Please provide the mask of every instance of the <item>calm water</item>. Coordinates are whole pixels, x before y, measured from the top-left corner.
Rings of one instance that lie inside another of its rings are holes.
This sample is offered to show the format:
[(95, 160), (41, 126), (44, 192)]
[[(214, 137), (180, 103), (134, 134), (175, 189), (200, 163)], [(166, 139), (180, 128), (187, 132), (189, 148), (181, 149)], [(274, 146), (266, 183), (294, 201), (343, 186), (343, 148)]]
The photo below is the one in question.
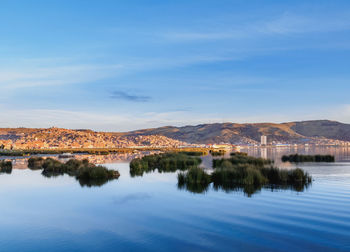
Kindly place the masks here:
[[(108, 157), (92, 157), (96, 163), (106, 163), (107, 167), (120, 170), (121, 177), (100, 187), (81, 187), (75, 179), (67, 176), (52, 178), (44, 178), (40, 172), (26, 169), (24, 160), (17, 160), (12, 174), (0, 174), (0, 251), (137, 251), (244, 251), (258, 250), (281, 251), (350, 251), (350, 150), (329, 148), (316, 150), (256, 149), (245, 150), (252, 155), (278, 159), (283, 153), (334, 153), (338, 162), (331, 164), (318, 164), (298, 165), (312, 174), (314, 180), (312, 186), (301, 192), (286, 190), (272, 191), (265, 188), (249, 197), (242, 192), (227, 193), (210, 189), (205, 194), (196, 194), (178, 189), (176, 173), (150, 173), (140, 177), (133, 178), (129, 176), (128, 159), (125, 155)], [(286, 170), (294, 166), (288, 164), (282, 164)]]

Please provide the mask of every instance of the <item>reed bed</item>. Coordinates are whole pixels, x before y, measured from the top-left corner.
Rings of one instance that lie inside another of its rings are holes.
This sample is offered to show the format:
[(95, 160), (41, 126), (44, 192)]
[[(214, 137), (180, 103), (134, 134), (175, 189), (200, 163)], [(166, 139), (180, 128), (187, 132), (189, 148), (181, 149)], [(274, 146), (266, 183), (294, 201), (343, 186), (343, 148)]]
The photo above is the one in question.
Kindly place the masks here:
[(156, 170), (156, 169), (160, 172), (174, 172), (177, 170), (181, 170), (183, 171), (192, 168), (196, 167), (200, 164), (202, 160), (196, 156), (192, 156), (187, 153), (177, 152), (172, 152), (168, 153), (165, 153), (149, 155), (145, 156), (141, 158), (137, 158), (133, 159), (130, 163), (130, 176), (141, 176), (145, 173), (151, 172)]
[(10, 161), (6, 161), (2, 160), (4, 161), (0, 161), (0, 173), (2, 173), (11, 174), (12, 172), (12, 162)]
[(245, 154), (232, 154), (230, 158), (213, 160), (214, 172), (210, 175), (198, 167), (190, 168), (187, 173), (183, 172), (178, 174), (178, 188), (184, 188), (192, 192), (205, 192), (211, 183), (214, 189), (228, 191), (243, 191), (249, 196), (262, 188), (281, 189), (292, 189), (297, 191), (301, 191), (306, 187), (311, 184), (312, 180), (311, 176), (309, 174), (298, 168), (291, 170), (284, 170), (274, 167), (272, 161), (259, 158), (251, 157)]
[(79, 181), (81, 185), (92, 186), (97, 185), (101, 185), (111, 180), (116, 179), (120, 176), (119, 172), (114, 170), (110, 170), (103, 166), (97, 166), (91, 163), (87, 159), (81, 160), (71, 159), (64, 163), (52, 158), (33, 157), (28, 160), (28, 168), (35, 170), (43, 170), (42, 174), (47, 177), (53, 177), (66, 174), (74, 177)]
[(281, 158), (283, 162), (292, 162), (296, 163), (305, 162), (335, 162), (335, 157), (331, 155), (304, 155), (296, 154), (293, 154), (289, 155), (285, 155)]

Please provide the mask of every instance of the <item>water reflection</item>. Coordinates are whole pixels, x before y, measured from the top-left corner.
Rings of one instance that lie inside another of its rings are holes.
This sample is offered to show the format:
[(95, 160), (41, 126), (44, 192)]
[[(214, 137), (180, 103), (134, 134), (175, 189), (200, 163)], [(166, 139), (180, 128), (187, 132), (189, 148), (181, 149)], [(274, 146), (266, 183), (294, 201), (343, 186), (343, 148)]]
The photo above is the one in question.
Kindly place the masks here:
[(261, 148), (260, 152), (261, 154), (260, 153), (261, 158), (266, 159), (268, 159), (267, 150), (267, 148), (263, 147), (264, 148)]
[[(296, 168), (295, 164), (281, 162), (281, 156), (285, 154), (296, 153), (313, 155), (311, 154), (330, 154), (335, 156), (337, 161), (345, 161), (349, 160), (349, 148), (345, 147), (323, 147), (296, 149), (298, 148), (251, 148), (241, 149), (241, 152), (245, 152), (252, 156), (273, 159), (277, 165), (282, 168)], [(244, 186), (236, 185), (214, 183), (196, 184), (180, 184), (177, 185), (178, 189), (196, 193), (204, 193), (210, 190), (219, 191), (223, 191), (227, 193), (234, 192), (243, 192), (245, 195), (250, 196), (264, 189), (268, 189), (272, 191), (289, 190), (300, 192), (304, 191), (310, 185), (295, 184), (288, 186), (278, 185), (280, 186), (266, 185), (262, 186), (258, 185), (248, 185)], [(79, 160), (87, 159), (92, 163), (97, 164), (122, 163), (130, 162), (133, 159), (142, 157), (146, 155), (159, 153), (159, 151), (149, 151), (145, 152), (130, 153), (101, 155), (78, 154), (74, 157)], [(13, 169), (28, 169), (28, 157), (6, 157), (6, 160), (11, 160), (13, 165)], [(109, 180), (102, 180), (76, 179), (82, 187), (102, 186), (109, 182)], [(202, 157), (203, 161), (201, 167), (209, 174), (214, 170), (211, 168), (212, 158), (209, 154), (208, 156)], [(44, 172), (43, 170), (42, 175), (47, 178), (54, 178), (65, 175), (61, 172)], [(61, 159), (56, 155), (46, 155), (58, 160), (63, 161), (67, 159)], [(0, 170), (1, 173), (11, 174), (12, 170)], [(142, 174), (134, 174), (130, 172), (129, 177), (139, 176)], [(151, 173), (162, 173), (162, 171), (156, 170), (155, 171), (151, 171)], [(318, 169), (318, 170), (322, 171), (322, 163)], [(317, 169), (310, 166), (313, 169)]]
[[(69, 176), (71, 177), (78, 181), (81, 187), (100, 187), (106, 184), (110, 181), (113, 179), (103, 178), (97, 178), (93, 179), (89, 178), (77, 178), (73, 176)], [(54, 178), (65, 175), (65, 173), (61, 172), (52, 172), (44, 171), (41, 173), (43, 177), (50, 178)]]
[(41, 174), (45, 177), (50, 178), (66, 175), (73, 177), (79, 182), (81, 186), (85, 186), (89, 187), (96, 186), (101, 186), (111, 180), (118, 179), (120, 175), (117, 170), (110, 170), (103, 166), (91, 163), (86, 159), (81, 160), (75, 159), (70, 159), (67, 161), (60, 161), (54, 158), (32, 157), (28, 159), (28, 168), (32, 170), (42, 170)]
[(186, 190), (193, 193), (204, 193), (208, 191), (210, 187), (210, 184), (204, 183), (186, 183), (178, 182), (177, 186), (179, 190)]
[(0, 162), (0, 174), (3, 173), (11, 174), (12, 170), (12, 165), (11, 161), (7, 161), (3, 160), (1, 161)]
[[(315, 180), (307, 193), (296, 193), (277, 188), (261, 187), (261, 192), (253, 194), (251, 198), (245, 197), (244, 188), (229, 188), (228, 193), (222, 188), (215, 189), (212, 183), (202, 195), (178, 190), (176, 173), (161, 174), (156, 171), (137, 178), (130, 178), (128, 161), (118, 161), (105, 164), (109, 169), (118, 169), (122, 176), (116, 181), (91, 190), (82, 189), (74, 178), (65, 175), (46, 180), (39, 171), (21, 170), (13, 169), (11, 175), (0, 175), (0, 192), (2, 203), (0, 210), (0, 251), (113, 251), (117, 248), (121, 251), (279, 251), (348, 251), (350, 247), (350, 163), (343, 160), (350, 160), (350, 153), (343, 159), (336, 155), (338, 162), (330, 164), (308, 164), (301, 167), (309, 172)], [(91, 157), (98, 159), (112, 160), (108, 157)], [(267, 149), (268, 156), (275, 150)], [(276, 152), (276, 160), (280, 159), (280, 154)], [(247, 193), (251, 193), (251, 188), (245, 188)], [(192, 188), (197, 192), (204, 188)], [(209, 160), (208, 167), (212, 166)]]
[[(93, 164), (98, 164), (119, 163), (119, 162), (123, 163), (128, 162), (135, 158), (143, 157), (145, 155), (159, 153), (159, 151), (148, 151), (144, 152), (127, 153), (119, 154), (100, 155), (82, 154), (75, 154), (74, 158), (81, 161), (86, 160)], [(73, 175), (59, 170), (43, 170), (41, 173), (43, 177), (48, 178), (56, 178), (62, 176), (66, 174), (73, 178), (77, 180), (82, 187), (99, 187), (104, 185), (113, 179), (103, 178), (94, 179), (81, 177), (79, 178), (74, 177)], [(0, 168), (0, 174), (11, 174), (12, 169), (23, 170), (28, 169), (28, 161), (30, 157), (0, 157), (0, 162), (11, 162), (12, 164), (11, 169), (8, 168), (4, 169)], [(60, 158), (59, 155), (35, 155), (38, 157), (48, 158), (59, 161), (64, 163), (70, 160), (67, 158)], [(30, 167), (31, 170), (41, 170), (41, 167)]]
[(77, 178), (76, 179), (79, 183), (81, 187), (100, 187), (104, 185), (110, 181), (112, 180), (110, 179), (105, 179), (101, 178), (97, 179)]
[[(134, 153), (124, 153), (116, 154), (102, 155), (80, 154), (75, 154), (73, 158), (80, 160), (86, 159), (90, 162), (96, 164), (122, 163), (129, 162), (133, 159), (142, 157), (146, 155), (161, 153), (158, 151), (138, 151)], [(4, 157), (0, 156), (0, 160), (7, 160), (11, 161), (14, 169), (28, 169), (28, 161), (29, 157), (12, 157), (8, 156)], [(35, 156), (48, 157), (53, 158), (63, 162), (69, 160), (69, 158), (60, 158), (59, 155), (37, 155)]]
[(201, 194), (206, 192), (212, 189), (216, 191), (223, 191), (227, 193), (238, 192), (243, 192), (245, 196), (251, 197), (254, 194), (259, 192), (263, 189), (268, 189), (272, 192), (279, 192), (285, 190), (289, 190), (298, 192), (302, 192), (310, 187), (312, 183), (296, 183), (289, 185), (259, 185), (253, 184), (245, 185), (241, 185), (230, 183), (219, 183), (215, 182), (211, 183), (186, 183), (178, 182), (177, 186), (179, 190), (186, 190), (193, 193), (197, 193)]
[[(276, 164), (282, 164), (281, 159), (282, 155), (297, 154), (295, 153), (306, 155), (315, 155), (319, 154), (324, 155), (331, 155), (335, 156), (336, 161), (340, 161), (341, 162), (346, 161), (350, 161), (349, 155), (350, 149), (349, 147), (322, 146), (311, 147), (305, 148), (299, 148), (290, 146), (292, 147), (266, 147), (260, 148), (256, 147), (244, 148), (240, 149), (241, 152), (245, 152), (252, 156), (265, 158), (274, 160)], [(284, 164), (284, 165), (288, 166), (290, 164)]]

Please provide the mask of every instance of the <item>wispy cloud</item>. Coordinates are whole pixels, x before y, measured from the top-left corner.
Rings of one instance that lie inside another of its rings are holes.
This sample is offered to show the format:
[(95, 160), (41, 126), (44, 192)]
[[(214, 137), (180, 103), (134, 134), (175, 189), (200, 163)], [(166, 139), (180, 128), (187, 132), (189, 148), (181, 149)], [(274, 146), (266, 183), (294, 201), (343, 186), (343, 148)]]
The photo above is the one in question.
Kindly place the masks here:
[(1, 88), (8, 88), (12, 89), (19, 88), (41, 86), (47, 86), (71, 84), (81, 83), (95, 81), (116, 75), (118, 71), (122, 69), (122, 65), (118, 64), (110, 65), (82, 64), (75, 64), (77, 65), (66, 63), (68, 64), (63, 64), (54, 66), (42, 65), (43, 64), (31, 65), (27, 64), (16, 66), (3, 66), (0, 72), (0, 80)]
[(350, 22), (349, 13), (343, 13), (332, 16), (319, 16), (313, 17), (287, 13), (285, 13), (277, 17), (268, 19), (264, 19), (243, 25), (237, 26), (234, 21), (230, 24), (221, 25), (219, 29), (215, 26), (203, 31), (202, 27), (199, 31), (192, 28), (192, 30), (167, 32), (161, 35), (161, 36), (167, 40), (177, 42), (204, 41), (234, 39), (245, 39), (259, 36), (280, 35), (287, 35), (317, 32), (330, 32), (345, 31), (350, 29)]
[[(176, 68), (205, 63), (234, 60), (240, 57), (227, 56), (207, 55), (202, 55), (191, 55), (172, 57), (170, 60), (169, 57), (137, 58), (126, 58), (117, 60), (112, 64), (73, 64), (69, 61), (59, 60), (57, 65), (47, 59), (43, 60), (39, 59), (26, 59), (18, 60), (18, 64), (12, 64), (8, 65), (0, 61), (0, 90), (10, 89), (13, 90), (21, 88), (44, 86), (52, 86), (74, 84), (85, 83), (89, 83), (113, 77), (118, 77), (122, 75), (128, 75), (140, 72)], [(113, 98), (134, 101), (144, 102), (152, 100), (147, 96), (139, 96), (118, 91), (113, 93)]]
[(122, 91), (114, 91), (111, 96), (111, 98), (120, 100), (124, 100), (134, 102), (147, 102), (151, 101), (151, 97), (150, 96), (146, 96), (140, 95), (130, 94), (126, 92)]
[(316, 17), (309, 16), (297, 15), (289, 13), (286, 13), (275, 19), (264, 22), (259, 26), (262, 28), (256, 28), (256, 30), (262, 33), (271, 34), (293, 34), (300, 33), (323, 32), (330, 32), (345, 31), (350, 29), (350, 22), (349, 13), (338, 13), (335, 15), (323, 16), (314, 16)]
[[(144, 128), (151, 128), (171, 125), (175, 126), (194, 125), (206, 123), (213, 123), (232, 122), (241, 123), (264, 122), (283, 122), (304, 120), (317, 119), (327, 119), (338, 120), (346, 123), (350, 123), (350, 105), (343, 105), (341, 106), (334, 106), (319, 108), (312, 108), (302, 113), (296, 111), (289, 113), (275, 113), (271, 112), (250, 114), (249, 116), (239, 115), (228, 115), (221, 117), (216, 113), (210, 113), (200, 114), (192, 112), (175, 112), (171, 111), (165, 112), (159, 112), (137, 113), (133, 112), (126, 114), (101, 112), (60, 110), (38, 109), (26, 109), (16, 110), (0, 107), (0, 127), (34, 127), (38, 128), (55, 126), (59, 127), (76, 129), (79, 128), (86, 128), (101, 131), (129, 131)], [(335, 110), (340, 111), (337, 115), (333, 115)], [(20, 123), (17, 119), (20, 118)]]

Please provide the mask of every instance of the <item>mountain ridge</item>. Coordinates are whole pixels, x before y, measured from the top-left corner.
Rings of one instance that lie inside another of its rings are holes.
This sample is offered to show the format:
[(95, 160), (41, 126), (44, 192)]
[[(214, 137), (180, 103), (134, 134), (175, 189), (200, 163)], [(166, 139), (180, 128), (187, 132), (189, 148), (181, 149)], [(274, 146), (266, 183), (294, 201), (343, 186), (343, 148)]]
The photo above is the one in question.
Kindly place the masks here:
[(144, 129), (127, 132), (126, 135), (149, 135), (154, 134), (161, 135), (183, 141), (194, 143), (215, 143), (219, 142), (236, 143), (256, 143), (260, 141), (260, 136), (265, 135), (272, 141), (285, 141), (298, 142), (312, 138), (320, 138), (346, 141), (350, 141), (350, 124), (347, 124), (330, 120), (311, 120), (307, 121), (299, 121), (280, 123), (271, 123), (267, 122), (261, 123), (230, 123), (232, 122), (207, 124), (189, 125), (177, 127), (175, 126), (165, 126), (157, 128)]
[(81, 146), (106, 147), (121, 147), (141, 145), (165, 145), (174, 146), (188, 143), (193, 144), (213, 144), (218, 143), (241, 144), (259, 144), (261, 135), (266, 135), (269, 143), (320, 143), (320, 141), (350, 141), (350, 124), (343, 123), (329, 120), (311, 120), (309, 121), (300, 121), (280, 123), (233, 123), (232, 122), (179, 126), (166, 126), (155, 128), (142, 129), (126, 132), (98, 132), (87, 129), (75, 129), (77, 130), (54, 128), (41, 128), (37, 129), (29, 128), (0, 128), (0, 140), (9, 146), (13, 145), (22, 147), (39, 146), (59, 146), (69, 142), (70, 146), (78, 146), (77, 141)]

